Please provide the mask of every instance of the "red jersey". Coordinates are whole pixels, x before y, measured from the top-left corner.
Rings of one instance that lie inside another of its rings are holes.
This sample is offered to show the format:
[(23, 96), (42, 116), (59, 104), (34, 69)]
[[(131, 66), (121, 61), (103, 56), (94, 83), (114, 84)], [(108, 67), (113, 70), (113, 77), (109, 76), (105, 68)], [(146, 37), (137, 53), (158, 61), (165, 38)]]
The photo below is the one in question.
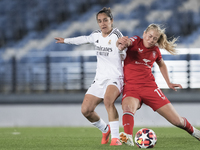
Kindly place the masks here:
[(128, 47), (127, 54), (126, 58), (124, 62), (124, 82), (126, 83), (137, 84), (144, 83), (155, 82), (155, 79), (152, 73), (151, 69), (155, 61), (159, 62), (162, 58), (161, 52), (157, 46), (155, 46), (151, 48), (146, 48), (143, 44), (143, 39), (137, 36), (134, 36), (130, 38), (130, 39), (132, 43), (132, 46)]

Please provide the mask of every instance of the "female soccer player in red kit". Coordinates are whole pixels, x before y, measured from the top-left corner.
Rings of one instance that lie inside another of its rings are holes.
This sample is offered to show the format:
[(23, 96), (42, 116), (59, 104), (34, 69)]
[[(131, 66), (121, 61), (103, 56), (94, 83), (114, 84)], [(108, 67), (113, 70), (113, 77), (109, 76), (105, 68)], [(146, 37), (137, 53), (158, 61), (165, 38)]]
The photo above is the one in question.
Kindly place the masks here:
[(125, 131), (120, 133), (120, 140), (126, 144), (134, 147), (133, 139), (134, 113), (141, 107), (143, 103), (151, 107), (155, 111), (165, 118), (172, 124), (187, 131), (190, 134), (199, 140), (200, 140), (200, 131), (195, 128), (189, 123), (187, 119), (180, 116), (176, 111), (170, 102), (165, 96), (156, 84), (155, 79), (151, 71), (154, 62), (156, 62), (169, 88), (170, 88), (176, 91), (176, 87), (182, 88), (181, 84), (174, 84), (170, 82), (166, 65), (161, 55), (159, 48), (163, 48), (172, 54), (176, 54), (175, 45), (176, 40), (175, 37), (172, 41), (168, 41), (165, 33), (165, 29), (161, 29), (159, 25), (154, 24), (150, 24), (144, 32), (143, 35), (143, 39), (137, 36), (134, 36), (130, 38), (126, 37), (118, 38), (117, 45), (120, 50), (122, 50), (128, 46), (127, 54), (126, 58), (124, 62), (124, 85), (122, 102), (123, 116), (122, 118), (124, 130)]

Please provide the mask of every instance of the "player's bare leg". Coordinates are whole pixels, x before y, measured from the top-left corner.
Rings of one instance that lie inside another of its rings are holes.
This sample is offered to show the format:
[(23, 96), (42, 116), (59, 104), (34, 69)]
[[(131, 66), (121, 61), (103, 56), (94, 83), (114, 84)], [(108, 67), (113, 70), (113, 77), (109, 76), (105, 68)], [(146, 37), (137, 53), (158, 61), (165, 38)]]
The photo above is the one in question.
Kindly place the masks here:
[(104, 98), (104, 104), (108, 114), (108, 117), (109, 121), (119, 121), (119, 116), (116, 108), (114, 104), (114, 103), (118, 97), (119, 97), (120, 93), (117, 87), (113, 85), (109, 85), (107, 88)]
[(102, 133), (105, 138), (101, 141), (101, 144), (107, 144), (109, 139), (110, 131), (110, 126), (103, 121), (94, 110), (95, 110), (96, 106), (104, 100), (102, 99), (97, 97), (89, 94), (86, 94), (83, 101), (81, 108), (81, 111), (82, 113), (92, 124), (93, 125), (99, 129)]
[(163, 106), (157, 110), (156, 111), (165, 118), (172, 124), (178, 127), (184, 127), (184, 119), (178, 114), (174, 108), (171, 103), (169, 103)]
[(165, 118), (171, 123), (176, 126), (185, 130), (190, 134), (199, 140), (200, 140), (200, 131), (195, 128), (189, 123), (187, 119), (180, 116), (176, 111), (171, 103), (169, 103), (165, 105), (157, 110), (156, 111)]
[(99, 120), (100, 118), (96, 112), (94, 111), (97, 105), (103, 101), (102, 99), (92, 95), (88, 94), (86, 94), (83, 101), (81, 108), (81, 111), (84, 116), (91, 122), (95, 122)]
[(111, 130), (111, 144), (109, 145), (122, 145), (120, 141), (119, 140), (119, 116), (116, 108), (114, 104), (115, 101), (120, 94), (119, 90), (118, 89), (115, 85), (109, 85), (106, 90), (106, 92), (104, 98), (104, 104), (108, 114), (109, 122)]

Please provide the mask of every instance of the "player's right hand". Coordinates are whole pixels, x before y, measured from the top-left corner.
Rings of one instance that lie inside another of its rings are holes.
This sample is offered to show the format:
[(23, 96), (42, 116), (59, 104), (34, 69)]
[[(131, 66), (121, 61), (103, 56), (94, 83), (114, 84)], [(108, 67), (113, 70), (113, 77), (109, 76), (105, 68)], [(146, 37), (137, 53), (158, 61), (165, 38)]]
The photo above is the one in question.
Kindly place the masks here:
[(55, 37), (55, 40), (57, 40), (56, 43), (64, 43), (64, 38), (59, 37)]

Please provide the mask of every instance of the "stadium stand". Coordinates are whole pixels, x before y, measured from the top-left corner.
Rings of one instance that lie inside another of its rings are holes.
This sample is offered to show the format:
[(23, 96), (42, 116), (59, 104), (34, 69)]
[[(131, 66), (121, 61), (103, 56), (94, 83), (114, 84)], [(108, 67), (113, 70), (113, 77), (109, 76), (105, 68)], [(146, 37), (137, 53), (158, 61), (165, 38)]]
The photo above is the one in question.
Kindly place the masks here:
[[(2, 0), (0, 3), (1, 9), (0, 26), (2, 30), (1, 38), (2, 44), (7, 43), (6, 47), (1, 48), (1, 51), (5, 51), (4, 57), (9, 58), (9, 51), (19, 51), (23, 53), (23, 55), (27, 52), (33, 50), (33, 49), (49, 51), (58, 50), (63, 51), (76, 49), (80, 49), (80, 47), (70, 45), (64, 46), (60, 46), (53, 44), (53, 37), (58, 35), (68, 37), (76, 36), (84, 34), (90, 34), (94, 29), (98, 28), (94, 18), (96, 12), (103, 6), (100, 4), (110, 5), (112, 9), (115, 21), (115, 26), (119, 28), (124, 34), (130, 36), (135, 34), (140, 35), (149, 23), (160, 23), (166, 25), (167, 29), (167, 34), (170, 36), (180, 36), (179, 41), (180, 47), (199, 47), (198, 41), (200, 29), (199, 28), (200, 22), (199, 15), (200, 13), (199, 8), (200, 8), (198, 0), (178, 0), (175, 4), (173, 0), (166, 0), (162, 1), (158, 0), (151, 0), (147, 1), (143, 0), (132, 0), (134, 1), (127, 0), (119, 3), (119, 1), (116, 2), (110, 1), (99, 3), (95, 0), (85, 1), (73, 1), (73, 3), (68, 3), (69, 0), (49, 1), (46, 0), (42, 1), (37, 0), (31, 1), (19, 1), (21, 0), (12, 1)], [(54, 9), (54, 7), (58, 7), (60, 9)], [(127, 11), (123, 11), (125, 7)], [(12, 17), (14, 13), (16, 17)], [(177, 19), (183, 16), (182, 19)], [(15, 26), (12, 25), (14, 22)]]
[[(54, 37), (58, 36), (63, 37), (72, 37), (82, 35), (88, 35), (94, 30), (99, 29), (95, 19), (96, 12), (100, 10), (104, 6), (111, 7), (114, 17), (114, 25), (121, 30), (124, 35), (129, 36), (137, 35), (141, 36), (145, 28), (152, 22), (165, 25), (166, 27), (168, 37), (179, 37), (178, 48), (200, 48), (200, 2), (197, 0), (177, 0), (175, 4), (173, 0), (126, 0), (122, 1), (102, 0), (81, 0), (83, 1), (75, 0), (72, 2), (69, 0), (31, 0), (33, 1), (25, 0), (0, 0), (0, 27), (1, 31), (0, 38), (0, 63), (5, 65), (0, 69), (0, 74), (6, 78), (5, 81), (0, 81), (1, 82), (9, 82), (13, 71), (8, 71), (8, 75), (4, 72), (7, 70), (12, 70), (12, 65), (7, 63), (12, 61), (14, 55), (19, 63), (26, 63), (27, 72), (16, 72), (20, 74), (21, 78), (26, 77), (27, 82), (31, 81), (30, 72), (34, 72), (34, 80), (35, 86), (42, 81), (43, 81), (46, 76), (45, 65), (43, 64), (46, 60), (46, 55), (53, 56), (56, 58), (50, 58), (55, 61), (51, 64), (53, 68), (60, 59), (62, 68), (67, 65), (62, 63), (67, 62), (71, 62), (75, 66), (79, 65), (82, 57), (61, 59), (59, 56), (57, 58), (54, 51), (60, 51), (65, 57), (73, 55), (71, 51), (88, 50), (93, 50), (93, 45), (84, 45), (80, 46), (56, 44), (55, 43)], [(94, 72), (89, 69), (93, 62), (93, 67), (95, 67), (95, 58), (92, 54), (84, 58), (86, 60), (85, 67), (90, 74), (85, 74), (88, 78), (88, 84), (84, 85), (87, 87)], [(77, 79), (76, 78), (75, 72), (80, 72), (80, 69), (68, 69), (67, 72), (71, 72), (67, 77), (70, 82)], [(61, 79), (66, 80), (63, 74), (64, 70), (52, 69), (56, 72), (52, 77)], [(178, 71), (186, 72), (183, 76), (184, 80), (188, 77), (187, 70), (188, 65), (186, 61), (183, 62), (184, 68)], [(196, 76), (199, 74), (199, 67), (198, 63), (194, 68), (195, 73), (196, 71), (194, 81), (198, 83), (200, 82)], [(195, 61), (199, 62), (199, 53), (195, 54), (195, 58), (191, 63), (196, 64)], [(40, 64), (40, 67), (34, 67), (34, 63)], [(172, 57), (166, 54), (165, 58), (169, 59)], [(21, 79), (19, 79), (23, 84), (27, 84)], [(184, 87), (187, 88), (186, 82), (184, 81)], [(179, 66), (179, 63), (177, 66), (171, 70), (173, 70)], [(178, 75), (174, 79), (178, 79), (179, 73)], [(75, 83), (73, 88), (77, 88)], [(41, 88), (44, 89), (45, 85)], [(194, 87), (199, 87), (195, 85)]]

